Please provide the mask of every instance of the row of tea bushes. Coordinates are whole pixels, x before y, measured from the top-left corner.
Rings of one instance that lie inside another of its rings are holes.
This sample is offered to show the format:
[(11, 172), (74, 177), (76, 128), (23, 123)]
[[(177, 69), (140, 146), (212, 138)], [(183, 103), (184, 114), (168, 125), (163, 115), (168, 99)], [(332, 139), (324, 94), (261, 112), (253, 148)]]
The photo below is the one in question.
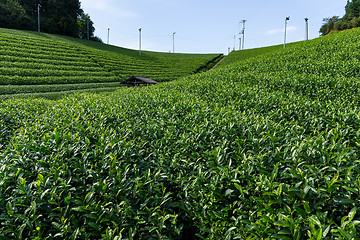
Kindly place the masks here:
[[(5, 239), (241, 239), (359, 239), (360, 171), (359, 148), (360, 141), (359, 84), (355, 71), (352, 76), (340, 68), (344, 61), (354, 61), (359, 51), (358, 29), (294, 45), (286, 50), (249, 59), (243, 62), (148, 88), (122, 89), (108, 95), (78, 94), (58, 101), (38, 100), (7, 100), (0, 104), (0, 225), (0, 236)], [(293, 56), (305, 56), (318, 63), (328, 57), (339, 71), (335, 74), (324, 71), (319, 75), (316, 68), (300, 67), (301, 59)]]
[[(4, 94), (11, 95), (13, 91), (19, 94), (26, 94), (17, 91), (21, 89), (14, 85), (31, 85), (32, 92), (37, 94), (36, 85), (64, 85), (63, 89), (58, 86), (54, 87), (54, 92), (66, 92), (68, 88), (75, 89), (77, 84), (84, 83), (92, 83), (86, 88), (90, 90), (94, 88), (101, 87), (101, 83), (107, 83), (111, 82), (114, 86), (118, 83), (132, 76), (143, 76), (159, 81), (168, 81), (192, 74), (205, 65), (206, 70), (212, 66), (207, 64), (221, 55), (213, 54), (204, 55), (200, 54), (175, 54), (168, 56), (170, 54), (158, 53), (144, 52), (144, 56), (139, 56), (134, 50), (112, 47), (107, 47), (100, 43), (93, 43), (88, 45), (87, 41), (46, 34), (5, 29), (0, 29), (0, 85), (8, 85), (9, 92)], [(39, 94), (43, 87), (39, 87)], [(98, 86), (93, 84), (98, 82)], [(115, 86), (112, 90), (116, 90)], [(67, 86), (69, 84), (74, 86)]]

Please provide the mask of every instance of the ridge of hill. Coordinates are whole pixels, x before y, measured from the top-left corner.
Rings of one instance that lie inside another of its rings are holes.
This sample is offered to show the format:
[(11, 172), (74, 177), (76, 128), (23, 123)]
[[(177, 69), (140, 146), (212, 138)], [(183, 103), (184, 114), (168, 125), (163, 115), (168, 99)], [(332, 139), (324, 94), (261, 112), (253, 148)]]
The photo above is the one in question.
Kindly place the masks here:
[[(230, 65), (239, 61), (243, 61), (251, 58), (258, 57), (262, 55), (272, 53), (278, 51), (284, 50), (284, 46), (281, 44), (282, 45), (277, 45), (265, 47), (251, 49), (247, 49), (243, 50), (233, 51), (222, 60), (216, 67), (223, 67), (229, 65)], [(296, 42), (294, 43), (288, 43), (286, 47), (290, 47), (297, 44)]]
[(143, 51), (141, 57), (137, 51), (79, 39), (55, 35), (34, 32), (5, 29), (0, 29), (0, 98), (15, 96), (29, 96), (57, 97), (65, 92), (84, 91), (93, 91), (97, 92), (114, 90), (123, 86), (119, 82), (135, 75), (147, 77), (160, 82), (170, 81), (211, 68), (221, 56), (220, 54), (174, 54)]

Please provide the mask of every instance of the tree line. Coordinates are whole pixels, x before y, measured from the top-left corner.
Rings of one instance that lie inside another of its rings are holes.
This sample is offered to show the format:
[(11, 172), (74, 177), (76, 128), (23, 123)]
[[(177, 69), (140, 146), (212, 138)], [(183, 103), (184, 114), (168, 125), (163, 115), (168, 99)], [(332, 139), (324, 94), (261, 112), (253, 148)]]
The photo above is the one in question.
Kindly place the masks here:
[(94, 36), (95, 29), (94, 24), (91, 20), (89, 14), (86, 14), (81, 8), (80, 0), (0, 0), (0, 27), (34, 31), (38, 30), (38, 12), (40, 15), (40, 21), (41, 31), (43, 32), (93, 40), (98, 41), (102, 41), (98, 37)]
[(324, 23), (320, 29), (320, 33), (323, 35), (326, 35), (331, 33), (340, 31), (353, 28), (360, 27), (360, 0), (351, 0), (353, 1), (348, 0), (345, 9), (346, 13), (341, 19), (339, 16), (335, 16), (323, 19)]

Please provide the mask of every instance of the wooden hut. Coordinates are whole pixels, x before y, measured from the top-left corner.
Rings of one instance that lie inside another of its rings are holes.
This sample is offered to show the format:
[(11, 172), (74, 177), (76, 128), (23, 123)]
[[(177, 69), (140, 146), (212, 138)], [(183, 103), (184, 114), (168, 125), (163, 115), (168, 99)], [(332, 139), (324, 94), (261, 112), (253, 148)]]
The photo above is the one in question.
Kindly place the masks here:
[(127, 84), (125, 85), (136, 87), (148, 85), (158, 84), (159, 83), (151, 79), (143, 77), (137, 76), (132, 76), (132, 77), (122, 82), (122, 84)]

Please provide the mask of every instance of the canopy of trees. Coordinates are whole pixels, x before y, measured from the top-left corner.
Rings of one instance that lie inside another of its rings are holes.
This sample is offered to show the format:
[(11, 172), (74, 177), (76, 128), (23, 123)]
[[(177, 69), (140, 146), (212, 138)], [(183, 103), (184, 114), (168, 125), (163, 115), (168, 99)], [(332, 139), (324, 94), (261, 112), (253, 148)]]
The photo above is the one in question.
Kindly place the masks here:
[(38, 22), (38, 6), (40, 3), (40, 21), (41, 31), (44, 32), (81, 38), (86, 39), (94, 39), (94, 33), (95, 29), (89, 15), (84, 13), (79, 0), (0, 0), (0, 27), (28, 30), (37, 30)]
[(26, 29), (30, 27), (29, 20), (30, 20), (28, 16), (27, 16), (23, 7), (15, 0), (0, 0), (0, 27), (17, 28), (22, 28)]
[(330, 18), (327, 18), (323, 19), (324, 23), (320, 29), (320, 32), (322, 35), (326, 35), (330, 33), (358, 27), (360, 27), (360, 0), (351, 0), (353, 1), (348, 0), (346, 5), (345, 8), (346, 12), (342, 19), (338, 17), (340, 16), (334, 16)]
[(78, 22), (79, 36), (81, 39), (94, 40), (98, 41), (97, 37), (94, 37), (95, 28), (94, 28), (93, 24), (94, 24), (90, 18), (89, 14), (81, 13), (80, 17), (78, 18)]

